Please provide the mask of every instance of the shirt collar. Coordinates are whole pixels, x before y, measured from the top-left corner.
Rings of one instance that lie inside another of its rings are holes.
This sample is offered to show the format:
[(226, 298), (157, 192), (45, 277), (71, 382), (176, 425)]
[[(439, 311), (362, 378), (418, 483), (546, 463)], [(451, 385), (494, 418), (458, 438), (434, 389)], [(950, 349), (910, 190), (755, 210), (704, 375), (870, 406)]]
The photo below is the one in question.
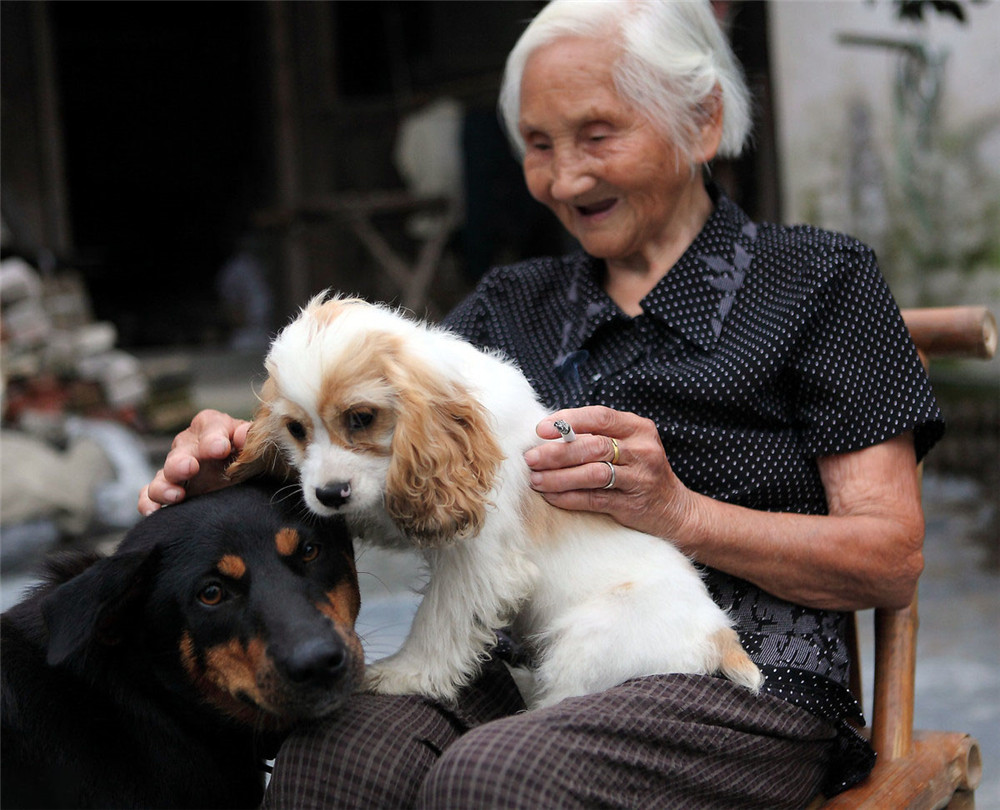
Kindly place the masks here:
[(741, 288), (744, 284), (753, 257), (756, 227), (742, 210), (713, 185), (710, 190), (716, 203), (715, 209), (696, 239), (675, 265), (641, 302), (645, 314), (664, 323), (704, 350), (711, 349), (716, 344)]

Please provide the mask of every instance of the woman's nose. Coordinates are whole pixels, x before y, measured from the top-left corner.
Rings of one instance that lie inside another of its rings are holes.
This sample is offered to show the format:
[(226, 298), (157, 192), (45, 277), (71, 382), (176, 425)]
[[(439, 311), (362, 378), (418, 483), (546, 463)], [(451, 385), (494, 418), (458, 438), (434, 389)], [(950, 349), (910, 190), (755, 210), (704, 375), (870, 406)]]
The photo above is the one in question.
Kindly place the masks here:
[(588, 161), (573, 150), (557, 150), (552, 165), (552, 181), (550, 187), (550, 192), (553, 198), (560, 201), (568, 201), (590, 190), (595, 185), (596, 181), (590, 170)]

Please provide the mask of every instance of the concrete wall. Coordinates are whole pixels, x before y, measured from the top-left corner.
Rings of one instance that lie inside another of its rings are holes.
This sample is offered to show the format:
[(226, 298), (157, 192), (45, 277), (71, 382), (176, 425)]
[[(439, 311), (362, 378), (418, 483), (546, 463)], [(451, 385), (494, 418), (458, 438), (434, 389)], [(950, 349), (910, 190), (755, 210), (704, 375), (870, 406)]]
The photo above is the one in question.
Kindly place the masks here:
[[(964, 24), (927, 8), (924, 23), (902, 22), (896, 16), (897, 5), (886, 0), (778, 0), (769, 5), (775, 101), (786, 222), (807, 222), (852, 233), (875, 247), (898, 298), (905, 304), (989, 302), (1000, 312), (1000, 3), (963, 3), (968, 18)], [(945, 57), (934, 143), (929, 148), (908, 154), (893, 95), (900, 58), (898, 49), (844, 44), (837, 39), (844, 34), (896, 39), (924, 45), (931, 54)]]

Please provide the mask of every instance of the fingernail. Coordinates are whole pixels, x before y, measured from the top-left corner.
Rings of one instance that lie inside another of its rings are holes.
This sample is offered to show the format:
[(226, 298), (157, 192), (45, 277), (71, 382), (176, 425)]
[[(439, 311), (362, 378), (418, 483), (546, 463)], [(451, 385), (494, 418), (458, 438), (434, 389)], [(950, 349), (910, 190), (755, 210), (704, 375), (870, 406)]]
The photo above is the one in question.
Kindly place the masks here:
[(210, 449), (214, 457), (222, 457), (229, 454), (230, 450), (229, 442), (223, 439), (219, 439), (212, 442)]
[(538, 460), (538, 451), (535, 449), (530, 449), (524, 453), (523, 457), (526, 463), (529, 467), (533, 466)]
[(183, 496), (183, 491), (179, 489), (169, 489), (164, 492), (164, 499), (171, 503), (177, 503)]

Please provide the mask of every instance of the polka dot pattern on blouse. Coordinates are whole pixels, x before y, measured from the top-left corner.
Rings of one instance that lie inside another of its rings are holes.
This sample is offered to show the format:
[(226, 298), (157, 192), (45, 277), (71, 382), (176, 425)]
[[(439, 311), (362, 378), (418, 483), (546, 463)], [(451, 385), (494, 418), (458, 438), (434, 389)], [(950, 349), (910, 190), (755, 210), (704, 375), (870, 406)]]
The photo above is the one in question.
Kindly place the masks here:
[[(502, 350), (521, 366), (543, 401), (553, 408), (600, 404), (637, 413), (655, 420), (673, 469), (688, 487), (716, 499), (760, 510), (823, 515), (828, 508), (816, 461), (819, 456), (858, 450), (912, 430), (920, 459), (944, 432), (942, 418), (921, 363), (871, 250), (853, 238), (804, 226), (789, 227), (754, 223), (715, 186), (709, 186), (716, 208), (698, 238), (642, 302), (642, 314), (633, 318), (623, 313), (601, 288), (604, 263), (583, 253), (555, 258), (542, 258), (492, 270), (445, 324), (478, 345)], [(740, 579), (709, 569), (705, 576), (715, 600), (733, 615), (748, 653), (770, 673), (764, 690), (801, 704), (807, 692), (815, 713), (842, 717), (845, 709), (830, 694), (846, 695), (848, 664), (843, 614), (800, 607), (777, 598)], [(833, 693), (805, 689), (804, 682), (816, 678), (832, 680)]]

